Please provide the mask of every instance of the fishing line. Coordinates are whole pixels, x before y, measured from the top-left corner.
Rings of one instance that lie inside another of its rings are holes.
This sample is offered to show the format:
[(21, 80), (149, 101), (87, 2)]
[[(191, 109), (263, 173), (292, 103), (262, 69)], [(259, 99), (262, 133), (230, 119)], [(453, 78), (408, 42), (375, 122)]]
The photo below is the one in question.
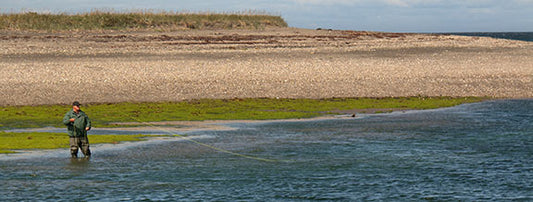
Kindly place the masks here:
[(221, 152), (229, 154), (240, 157), (259, 161), (268, 162), (287, 162), (286, 160), (270, 159), (253, 156), (234, 152), (224, 149), (207, 144), (188, 138), (184, 138), (186, 137), (182, 135), (180, 135), (170, 130), (165, 129), (157, 127), (156, 125), (145, 122), (138, 119), (132, 116), (127, 115), (126, 113), (122, 112), (123, 114), (139, 123), (156, 128), (161, 131), (165, 132), (171, 135), (182, 138), (182, 139), (196, 144), (205, 147)]

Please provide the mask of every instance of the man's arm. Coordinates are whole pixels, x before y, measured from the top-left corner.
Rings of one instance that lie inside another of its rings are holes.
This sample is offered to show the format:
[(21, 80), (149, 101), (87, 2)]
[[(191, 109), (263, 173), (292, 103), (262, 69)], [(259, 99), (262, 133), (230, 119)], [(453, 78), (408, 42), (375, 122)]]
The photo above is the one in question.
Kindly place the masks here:
[(64, 125), (68, 125), (71, 124), (72, 121), (71, 121), (69, 117), (71, 116), (69, 116), (70, 112), (67, 112), (64, 117), (63, 119), (63, 123)]
[(87, 131), (91, 129), (91, 121), (87, 115), (85, 113), (85, 117), (87, 121), (86, 130)]

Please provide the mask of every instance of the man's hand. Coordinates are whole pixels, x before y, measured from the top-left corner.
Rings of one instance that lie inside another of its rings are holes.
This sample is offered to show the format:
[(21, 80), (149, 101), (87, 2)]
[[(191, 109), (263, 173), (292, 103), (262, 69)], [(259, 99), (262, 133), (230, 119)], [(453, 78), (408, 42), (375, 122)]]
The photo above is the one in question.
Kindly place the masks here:
[(75, 120), (75, 118), (73, 118), (69, 119), (70, 122), (74, 122)]
[(86, 127), (85, 130), (88, 131), (92, 128), (89, 127)]

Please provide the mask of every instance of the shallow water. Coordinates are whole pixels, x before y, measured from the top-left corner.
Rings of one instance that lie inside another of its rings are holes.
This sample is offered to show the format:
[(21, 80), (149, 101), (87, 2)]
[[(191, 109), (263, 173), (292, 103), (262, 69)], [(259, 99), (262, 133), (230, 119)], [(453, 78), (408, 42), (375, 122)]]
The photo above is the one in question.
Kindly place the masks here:
[(90, 201), (107, 200), (173, 200), (177, 199), (234, 201), (239, 200), (451, 200), (482, 200), (490, 201), (513, 200), (533, 201), (533, 100), (496, 100), (444, 109), (375, 115), (354, 119), (322, 120), (316, 121), (230, 124), (238, 130), (228, 131), (206, 131), (189, 133), (188, 136), (200, 142), (233, 152), (279, 161), (272, 162), (252, 159), (221, 152), (184, 140), (174, 140), (106, 147), (93, 147), (93, 158), (88, 161), (79, 160), (71, 161), (68, 157), (68, 150), (48, 151), (43, 155), (14, 159), (10, 159), (0, 156), (0, 200), (86, 200)]

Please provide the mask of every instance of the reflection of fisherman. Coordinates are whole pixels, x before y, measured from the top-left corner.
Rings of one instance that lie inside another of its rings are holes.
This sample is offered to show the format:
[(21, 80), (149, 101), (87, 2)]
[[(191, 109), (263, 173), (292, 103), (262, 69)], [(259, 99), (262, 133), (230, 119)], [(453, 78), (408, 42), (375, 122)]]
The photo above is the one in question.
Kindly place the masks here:
[(89, 142), (87, 137), (87, 133), (91, 128), (91, 122), (89, 118), (80, 108), (80, 103), (77, 101), (75, 101), (72, 106), (72, 110), (66, 113), (63, 119), (63, 123), (67, 126), (68, 130), (68, 134), (70, 138), (69, 143), (70, 141), (70, 149), (72, 158), (77, 158), (78, 148), (80, 148), (85, 157), (85, 158), (89, 158), (91, 154), (89, 147)]

